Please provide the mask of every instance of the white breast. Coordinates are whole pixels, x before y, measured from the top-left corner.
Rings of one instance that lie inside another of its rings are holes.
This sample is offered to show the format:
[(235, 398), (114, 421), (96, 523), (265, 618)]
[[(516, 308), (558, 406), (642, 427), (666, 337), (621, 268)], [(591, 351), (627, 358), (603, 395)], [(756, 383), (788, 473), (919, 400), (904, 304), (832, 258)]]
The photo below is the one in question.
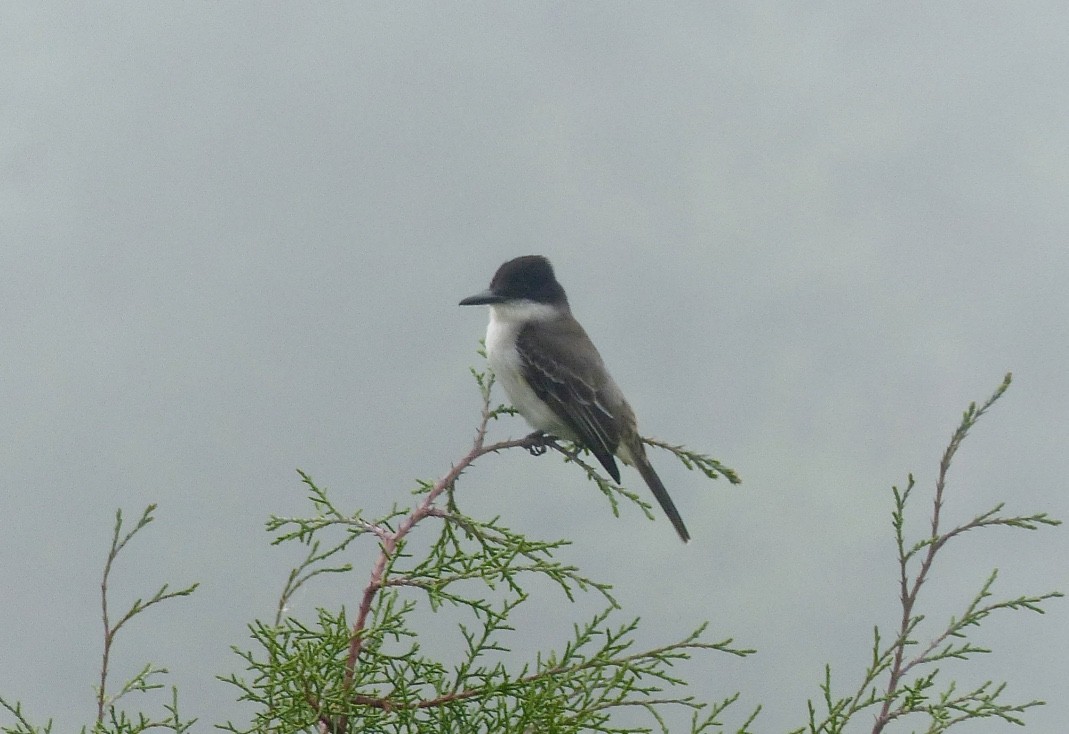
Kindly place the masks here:
[(556, 316), (556, 311), (548, 306), (527, 302), (494, 305), (490, 307), (490, 319), (486, 336), (486, 346), (489, 365), (513, 405), (533, 428), (567, 439), (574, 439), (570, 430), (558, 420), (555, 414), (535, 393), (523, 377), (523, 364), (515, 346), (518, 333), (523, 324), (532, 319), (546, 319)]

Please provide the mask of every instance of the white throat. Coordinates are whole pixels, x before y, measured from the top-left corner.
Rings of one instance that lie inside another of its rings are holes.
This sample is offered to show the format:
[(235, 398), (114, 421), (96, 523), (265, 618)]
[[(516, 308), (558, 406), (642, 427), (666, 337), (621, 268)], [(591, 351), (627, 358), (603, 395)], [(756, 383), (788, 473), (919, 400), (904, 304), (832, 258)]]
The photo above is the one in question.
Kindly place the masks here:
[(490, 305), (490, 323), (514, 324), (520, 326), (532, 321), (545, 321), (560, 317), (560, 307), (528, 300), (519, 300)]

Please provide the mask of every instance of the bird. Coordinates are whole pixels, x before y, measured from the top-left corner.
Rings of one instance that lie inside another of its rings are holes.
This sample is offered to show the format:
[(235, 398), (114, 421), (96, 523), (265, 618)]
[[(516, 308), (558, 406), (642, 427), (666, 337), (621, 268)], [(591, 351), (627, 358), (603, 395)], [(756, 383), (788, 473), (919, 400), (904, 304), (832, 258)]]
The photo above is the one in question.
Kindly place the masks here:
[(637, 470), (685, 544), (691, 537), (667, 490), (647, 458), (634, 413), (583, 327), (573, 316), (565, 291), (556, 278), (550, 260), (540, 255), (527, 255), (508, 260), (497, 269), (487, 290), (460, 300), (459, 305), (489, 305), (490, 316), (485, 341), (488, 365), (516, 410), (539, 434), (565, 439), (591, 452), (617, 484), (621, 480), (616, 458)]

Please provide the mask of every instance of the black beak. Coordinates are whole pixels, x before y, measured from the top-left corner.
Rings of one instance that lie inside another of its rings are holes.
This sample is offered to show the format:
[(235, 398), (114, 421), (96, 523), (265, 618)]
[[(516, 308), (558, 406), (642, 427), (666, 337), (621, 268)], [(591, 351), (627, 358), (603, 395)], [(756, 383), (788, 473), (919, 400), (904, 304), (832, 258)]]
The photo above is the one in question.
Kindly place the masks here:
[(468, 305), (487, 305), (500, 303), (505, 300), (503, 297), (494, 293), (490, 289), (465, 298), (459, 302), (459, 305), (465, 306)]

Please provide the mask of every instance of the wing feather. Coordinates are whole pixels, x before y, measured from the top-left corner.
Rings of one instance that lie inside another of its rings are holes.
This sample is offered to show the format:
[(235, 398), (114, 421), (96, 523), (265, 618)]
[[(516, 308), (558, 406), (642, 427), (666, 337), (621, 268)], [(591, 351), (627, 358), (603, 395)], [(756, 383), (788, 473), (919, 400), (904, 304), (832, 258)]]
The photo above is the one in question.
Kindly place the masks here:
[[(613, 456), (620, 441), (620, 421), (629, 419), (623, 414), (627, 409), (618, 389), (603, 367), (600, 356), (579, 325), (573, 321), (578, 330), (570, 333), (559, 328), (547, 329), (536, 323), (526, 326), (517, 337), (516, 347), (523, 361), (523, 375), (537, 396), (543, 401), (562, 419), (581, 445), (590, 450), (615, 480), (619, 482), (619, 472)], [(576, 350), (577, 338), (585, 348)], [(593, 363), (589, 360), (591, 353), (595, 359)]]

